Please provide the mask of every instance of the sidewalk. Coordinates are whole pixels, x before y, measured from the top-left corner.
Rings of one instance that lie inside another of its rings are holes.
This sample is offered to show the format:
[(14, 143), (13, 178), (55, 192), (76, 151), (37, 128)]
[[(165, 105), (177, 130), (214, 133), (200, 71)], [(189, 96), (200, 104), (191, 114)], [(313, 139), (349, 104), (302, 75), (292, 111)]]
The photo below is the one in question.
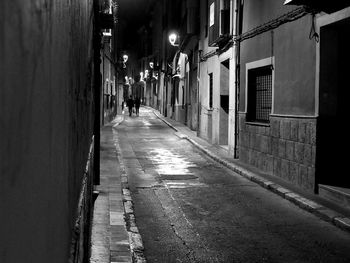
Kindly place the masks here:
[(233, 171), (271, 191), (292, 202), (301, 208), (314, 214), (324, 220), (331, 223), (344, 230), (350, 232), (350, 211), (339, 206), (319, 196), (306, 192), (283, 180), (277, 177), (262, 173), (257, 169), (229, 156), (227, 150), (219, 146), (211, 144), (205, 140), (198, 137), (196, 132), (191, 130), (186, 126), (172, 119), (162, 116), (159, 111), (150, 108), (156, 116), (177, 132), (179, 137), (186, 139), (206, 154), (215, 160)]
[(100, 170), (100, 184), (96, 189), (98, 195), (95, 201), (94, 206), (91, 243), (91, 252), (90, 263), (97, 263), (146, 262), (142, 257), (143, 248), (142, 241), (134, 221), (131, 196), (127, 188), (127, 177), (124, 171), (123, 165), (118, 158), (119, 150), (118, 139), (113, 128), (121, 123), (124, 119), (124, 115), (118, 115), (111, 123), (101, 128)]

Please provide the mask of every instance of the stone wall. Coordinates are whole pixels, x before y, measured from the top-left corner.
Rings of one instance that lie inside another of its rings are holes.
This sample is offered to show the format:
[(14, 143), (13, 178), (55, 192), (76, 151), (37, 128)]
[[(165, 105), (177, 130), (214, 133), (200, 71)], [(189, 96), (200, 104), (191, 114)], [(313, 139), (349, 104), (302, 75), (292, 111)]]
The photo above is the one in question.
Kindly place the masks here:
[(314, 191), (315, 183), (315, 168), (316, 146), (316, 118), (298, 117), (299, 118), (271, 116), (269, 125), (265, 125), (253, 123), (247, 123), (245, 120), (245, 113), (240, 113), (239, 136), (239, 148), (240, 160), (256, 167), (269, 174), (280, 177), (298, 186), (310, 191)]
[(93, 132), (94, 122), (93, 53), (92, 45), (93, 29), (93, 0), (64, 1), (56, 0), (1, 0), (0, 5), (0, 161), (0, 263), (25, 262), (45, 262), (60, 263), (67, 262), (69, 256), (73, 229), (76, 223), (77, 209)]
[(82, 182), (75, 218), (76, 218), (72, 233), (71, 245), (70, 248), (69, 263), (82, 263), (86, 262), (90, 259), (91, 241), (91, 233), (93, 214), (93, 189), (94, 167), (94, 137), (91, 143), (85, 170)]

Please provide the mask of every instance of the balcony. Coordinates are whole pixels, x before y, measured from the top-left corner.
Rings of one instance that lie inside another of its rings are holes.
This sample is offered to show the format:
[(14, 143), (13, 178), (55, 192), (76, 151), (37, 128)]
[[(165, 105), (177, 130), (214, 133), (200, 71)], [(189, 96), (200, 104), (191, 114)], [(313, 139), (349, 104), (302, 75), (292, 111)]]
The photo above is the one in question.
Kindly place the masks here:
[(218, 14), (220, 14), (219, 19), (220, 23), (214, 23), (209, 29), (209, 46), (213, 47), (217, 46), (219, 47), (228, 42), (230, 38), (230, 11), (229, 9), (225, 9), (220, 11)]

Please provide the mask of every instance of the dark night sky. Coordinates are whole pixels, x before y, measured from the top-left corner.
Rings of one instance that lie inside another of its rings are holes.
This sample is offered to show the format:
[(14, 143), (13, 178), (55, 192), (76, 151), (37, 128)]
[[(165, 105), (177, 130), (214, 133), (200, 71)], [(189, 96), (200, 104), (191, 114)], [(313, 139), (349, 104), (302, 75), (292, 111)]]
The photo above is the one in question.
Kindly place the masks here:
[(122, 49), (128, 49), (132, 48), (133, 44), (138, 41), (137, 34), (137, 30), (143, 25), (147, 22), (148, 13), (149, 5), (154, 2), (158, 1), (161, 2), (160, 0), (119, 0), (119, 20), (121, 35), (120, 35), (123, 39)]

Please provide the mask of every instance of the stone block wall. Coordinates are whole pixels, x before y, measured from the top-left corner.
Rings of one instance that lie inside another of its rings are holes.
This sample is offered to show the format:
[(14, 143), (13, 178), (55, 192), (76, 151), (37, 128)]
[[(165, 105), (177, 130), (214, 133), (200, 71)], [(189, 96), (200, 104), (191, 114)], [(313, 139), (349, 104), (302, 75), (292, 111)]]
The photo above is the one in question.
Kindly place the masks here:
[(280, 177), (298, 186), (313, 192), (315, 185), (315, 169), (316, 147), (316, 119), (304, 117), (297, 118), (291, 117), (284, 117), (270, 116), (270, 124), (247, 123), (245, 114), (240, 114), (239, 133), (239, 150), (240, 160), (246, 163), (254, 166), (269, 174)]

